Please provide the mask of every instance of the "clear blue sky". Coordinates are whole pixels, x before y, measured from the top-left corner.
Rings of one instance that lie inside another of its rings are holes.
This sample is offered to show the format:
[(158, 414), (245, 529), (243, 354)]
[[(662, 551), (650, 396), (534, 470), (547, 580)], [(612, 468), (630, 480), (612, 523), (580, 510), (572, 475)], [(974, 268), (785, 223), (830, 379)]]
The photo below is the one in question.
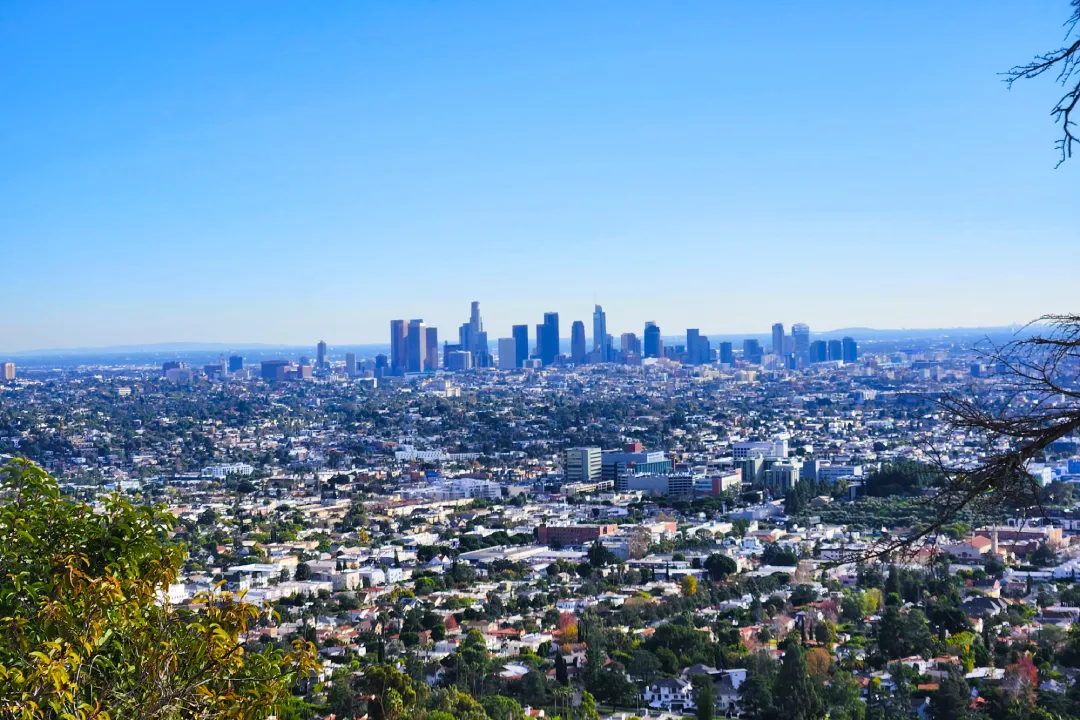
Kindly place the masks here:
[(1080, 158), (1055, 171), (1057, 130), (1048, 113), (1060, 90), (1048, 78), (1006, 89), (997, 73), (1061, 43), (1067, 0), (936, 2), (212, 2), (6, 2), (0, 9), (0, 351), (169, 341), (355, 343), (385, 340), (391, 317), (422, 317), (446, 334), (467, 318), (469, 300), (479, 299), (492, 337), (556, 309), (567, 327), (602, 302), (616, 334), (655, 319), (667, 335), (691, 326), (714, 332), (766, 332), (771, 322), (809, 322), (812, 328), (1004, 325), (1051, 311), (1080, 311)]

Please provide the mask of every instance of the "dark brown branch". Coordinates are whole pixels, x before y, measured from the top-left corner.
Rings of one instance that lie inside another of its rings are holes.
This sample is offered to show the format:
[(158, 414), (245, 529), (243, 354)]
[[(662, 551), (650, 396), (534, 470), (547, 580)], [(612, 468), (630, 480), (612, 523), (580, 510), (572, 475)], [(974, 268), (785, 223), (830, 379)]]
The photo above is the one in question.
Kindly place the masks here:
[(1075, 133), (1076, 122), (1071, 118), (1080, 103), (1080, 77), (1073, 79), (1080, 67), (1080, 38), (1069, 42), (1080, 24), (1080, 0), (1072, 0), (1073, 12), (1065, 24), (1066, 30), (1065, 38), (1066, 44), (1056, 50), (1046, 54), (1036, 56), (1032, 62), (1014, 67), (1006, 73), (1006, 82), (1009, 87), (1017, 80), (1035, 78), (1053, 69), (1057, 71), (1056, 81), (1065, 87), (1072, 85), (1058, 101), (1051, 111), (1054, 121), (1062, 124), (1063, 136), (1055, 145), (1061, 153), (1058, 167), (1072, 156), (1074, 143), (1080, 142), (1080, 138)]
[(907, 557), (918, 551), (923, 540), (936, 535), (963, 512), (974, 512), (993, 517), (1009, 511), (1024, 516), (1033, 511), (1045, 517), (1040, 484), (1027, 468), (1057, 441), (1080, 431), (1080, 315), (1045, 316), (1023, 330), (1035, 329), (1037, 334), (998, 346), (988, 342), (978, 351), (982, 359), (990, 362), (1000, 371), (981, 391), (971, 388), (965, 392), (928, 399), (941, 410), (948, 430), (979, 438), (987, 453), (978, 463), (965, 465), (944, 450), (940, 435), (930, 438), (925, 449), (939, 486), (937, 493), (920, 501), (930, 511), (931, 521), (903, 537), (887, 538), (873, 547), (867, 558), (879, 558), (896, 554)]

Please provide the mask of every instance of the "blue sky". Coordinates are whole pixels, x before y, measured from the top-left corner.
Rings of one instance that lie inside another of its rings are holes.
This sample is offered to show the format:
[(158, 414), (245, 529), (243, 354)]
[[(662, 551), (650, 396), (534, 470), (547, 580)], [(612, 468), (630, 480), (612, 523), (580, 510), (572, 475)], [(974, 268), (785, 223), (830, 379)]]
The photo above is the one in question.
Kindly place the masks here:
[(392, 317), (422, 317), (445, 333), (467, 318), (469, 300), (479, 299), (492, 337), (556, 309), (567, 328), (602, 302), (615, 334), (655, 319), (667, 335), (691, 326), (714, 332), (766, 332), (771, 322), (809, 322), (812, 328), (1000, 325), (1080, 307), (1080, 204), (1077, 200), (1080, 159), (1055, 171), (1057, 130), (1048, 113), (1060, 90), (1048, 78), (1006, 89), (997, 73), (1061, 43), (1067, 0), (1016, 2), (403, 2), (49, 3), (8, 1), (0, 5), (0, 308), (0, 351), (172, 341), (342, 343), (383, 341)]

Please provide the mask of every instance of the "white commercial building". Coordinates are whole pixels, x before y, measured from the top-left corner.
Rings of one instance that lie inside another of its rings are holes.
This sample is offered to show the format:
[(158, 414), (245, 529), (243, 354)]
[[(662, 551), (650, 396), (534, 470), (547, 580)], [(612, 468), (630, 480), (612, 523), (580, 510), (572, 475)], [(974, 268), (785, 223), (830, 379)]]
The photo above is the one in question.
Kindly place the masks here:
[(231, 475), (240, 475), (247, 476), (252, 474), (254, 470), (253, 466), (243, 463), (235, 463), (233, 464), (223, 464), (204, 468), (201, 473), (201, 477), (209, 477), (217, 479), (223, 479)]
[(765, 457), (782, 458), (788, 457), (788, 442), (786, 438), (778, 438), (770, 441), (747, 441), (734, 443), (733, 448), (734, 459), (740, 459), (758, 455)]
[(513, 337), (498, 339), (498, 368), (501, 370), (512, 370), (516, 368), (516, 343)]

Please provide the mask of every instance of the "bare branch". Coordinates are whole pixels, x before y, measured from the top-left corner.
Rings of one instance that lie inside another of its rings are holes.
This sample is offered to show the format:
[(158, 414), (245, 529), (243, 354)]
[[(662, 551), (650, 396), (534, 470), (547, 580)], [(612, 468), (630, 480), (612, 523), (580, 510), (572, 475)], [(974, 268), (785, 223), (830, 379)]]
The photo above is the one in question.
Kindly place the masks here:
[[(936, 493), (917, 500), (932, 520), (902, 536), (884, 538), (871, 548), (865, 559), (881, 559), (887, 557), (911, 557), (922, 549), (922, 542), (937, 535), (963, 512), (994, 518), (1009, 513), (1025, 517), (1034, 514), (1046, 517), (1041, 485), (1029, 469), (1054, 443), (1080, 431), (1080, 315), (1049, 315), (1026, 326), (1021, 332), (1036, 332), (999, 346), (986, 340), (978, 355), (995, 369), (995, 375), (981, 387), (971, 386), (966, 391), (927, 399), (939, 408), (947, 423), (948, 437), (931, 438), (924, 449), (936, 478)], [(958, 433), (978, 439), (985, 453), (976, 464), (948, 450), (948, 440)]]
[(1073, 13), (1065, 23), (1065, 45), (1049, 53), (1037, 56), (1028, 64), (1015, 66), (1005, 73), (1007, 86), (1011, 88), (1013, 83), (1018, 80), (1035, 78), (1053, 69), (1057, 71), (1056, 81), (1068, 89), (1050, 112), (1056, 123), (1061, 122), (1064, 136), (1054, 145), (1062, 153), (1056, 168), (1072, 156), (1074, 143), (1080, 142), (1075, 130), (1076, 123), (1071, 116), (1080, 103), (1080, 63), (1080, 38), (1070, 41), (1080, 26), (1080, 0), (1072, 0)]

